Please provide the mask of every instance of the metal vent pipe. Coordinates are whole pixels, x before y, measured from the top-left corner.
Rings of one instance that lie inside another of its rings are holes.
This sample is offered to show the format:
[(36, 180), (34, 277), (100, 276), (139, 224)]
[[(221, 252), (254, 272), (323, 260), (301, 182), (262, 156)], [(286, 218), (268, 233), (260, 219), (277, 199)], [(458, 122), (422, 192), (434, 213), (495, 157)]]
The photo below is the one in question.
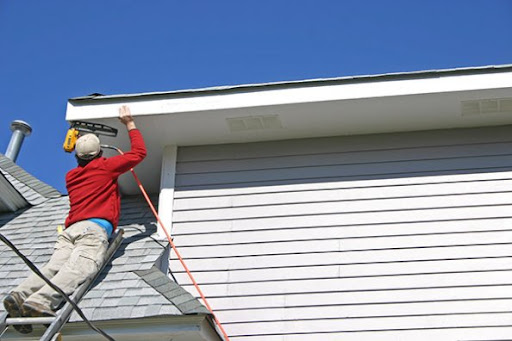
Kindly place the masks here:
[(19, 120), (14, 120), (11, 124), (10, 128), (13, 133), (12, 134), (9, 144), (5, 153), (5, 156), (12, 160), (15, 163), (20, 150), (25, 137), (30, 135), (32, 131), (31, 126), (27, 123), (23, 121)]

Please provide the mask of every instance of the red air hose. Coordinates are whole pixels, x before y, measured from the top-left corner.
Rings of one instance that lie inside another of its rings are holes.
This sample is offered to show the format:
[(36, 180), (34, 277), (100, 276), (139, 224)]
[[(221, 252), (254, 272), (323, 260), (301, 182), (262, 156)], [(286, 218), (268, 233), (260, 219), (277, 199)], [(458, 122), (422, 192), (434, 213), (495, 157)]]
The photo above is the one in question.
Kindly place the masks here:
[[(229, 341), (229, 338), (222, 325), (217, 318), (207, 300), (184, 261), (176, 247), (169, 233), (165, 227), (153, 205), (150, 199), (141, 182), (133, 169), (129, 170), (131, 171), (136, 182), (143, 195), (151, 209), (158, 222), (162, 228), (172, 248), (176, 254), (179, 260), (189, 277), (210, 313), (211, 313), (215, 322), (224, 336), (225, 341)], [(119, 148), (111, 146), (107, 146), (103, 145), (103, 147), (114, 149), (120, 154), (124, 154)]]

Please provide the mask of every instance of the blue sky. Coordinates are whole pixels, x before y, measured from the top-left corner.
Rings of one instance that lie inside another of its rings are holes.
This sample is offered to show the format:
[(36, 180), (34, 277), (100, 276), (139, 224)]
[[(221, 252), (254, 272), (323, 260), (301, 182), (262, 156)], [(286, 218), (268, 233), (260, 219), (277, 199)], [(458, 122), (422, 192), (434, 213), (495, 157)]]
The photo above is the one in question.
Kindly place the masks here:
[(75, 164), (73, 157), (62, 151), (62, 144), (68, 125), (65, 120), (66, 103), (69, 98), (95, 93), (111, 94), (161, 91), (224, 85), (305, 79), (512, 63), (512, 0), (463, 1), (451, 0), (410, 1), (280, 0), (168, 0), (164, 1), (96, 0), (79, 1), (59, 0), (0, 0), (0, 152), (4, 153), (10, 138), (10, 121), (20, 119), (31, 124), (35, 132), (26, 139), (17, 163), (37, 177), (65, 193), (64, 176)]

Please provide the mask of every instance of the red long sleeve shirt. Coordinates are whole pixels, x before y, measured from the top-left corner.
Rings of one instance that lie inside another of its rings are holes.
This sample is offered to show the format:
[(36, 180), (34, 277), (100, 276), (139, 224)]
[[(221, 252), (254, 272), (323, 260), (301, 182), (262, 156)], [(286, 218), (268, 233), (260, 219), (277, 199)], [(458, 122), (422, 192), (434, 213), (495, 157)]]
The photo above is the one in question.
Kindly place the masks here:
[(76, 222), (92, 218), (100, 218), (105, 219), (111, 222), (115, 230), (119, 221), (120, 203), (120, 198), (118, 184), (117, 180), (119, 176), (134, 167), (143, 160), (146, 155), (146, 149), (142, 135), (138, 129), (131, 129), (129, 133), (131, 144), (131, 150), (122, 155), (107, 158), (103, 157), (96, 158), (83, 167), (79, 166), (69, 171), (66, 175), (66, 186), (68, 191), (70, 203), (70, 210), (65, 223), (66, 228)]

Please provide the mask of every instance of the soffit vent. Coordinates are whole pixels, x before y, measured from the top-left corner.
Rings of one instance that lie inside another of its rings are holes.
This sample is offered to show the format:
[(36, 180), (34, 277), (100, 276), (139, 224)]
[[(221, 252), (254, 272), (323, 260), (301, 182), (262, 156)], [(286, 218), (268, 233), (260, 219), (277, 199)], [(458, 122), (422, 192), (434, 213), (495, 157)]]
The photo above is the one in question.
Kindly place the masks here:
[(282, 125), (278, 115), (258, 115), (256, 116), (251, 116), (231, 118), (227, 118), (226, 121), (228, 125), (231, 132), (247, 131), (254, 130), (277, 129), (281, 129)]
[(512, 113), (512, 98), (504, 98), (502, 99), (488, 99), (465, 101), (461, 101), (461, 110), (462, 116), (478, 115), (482, 114), (503, 113)]

